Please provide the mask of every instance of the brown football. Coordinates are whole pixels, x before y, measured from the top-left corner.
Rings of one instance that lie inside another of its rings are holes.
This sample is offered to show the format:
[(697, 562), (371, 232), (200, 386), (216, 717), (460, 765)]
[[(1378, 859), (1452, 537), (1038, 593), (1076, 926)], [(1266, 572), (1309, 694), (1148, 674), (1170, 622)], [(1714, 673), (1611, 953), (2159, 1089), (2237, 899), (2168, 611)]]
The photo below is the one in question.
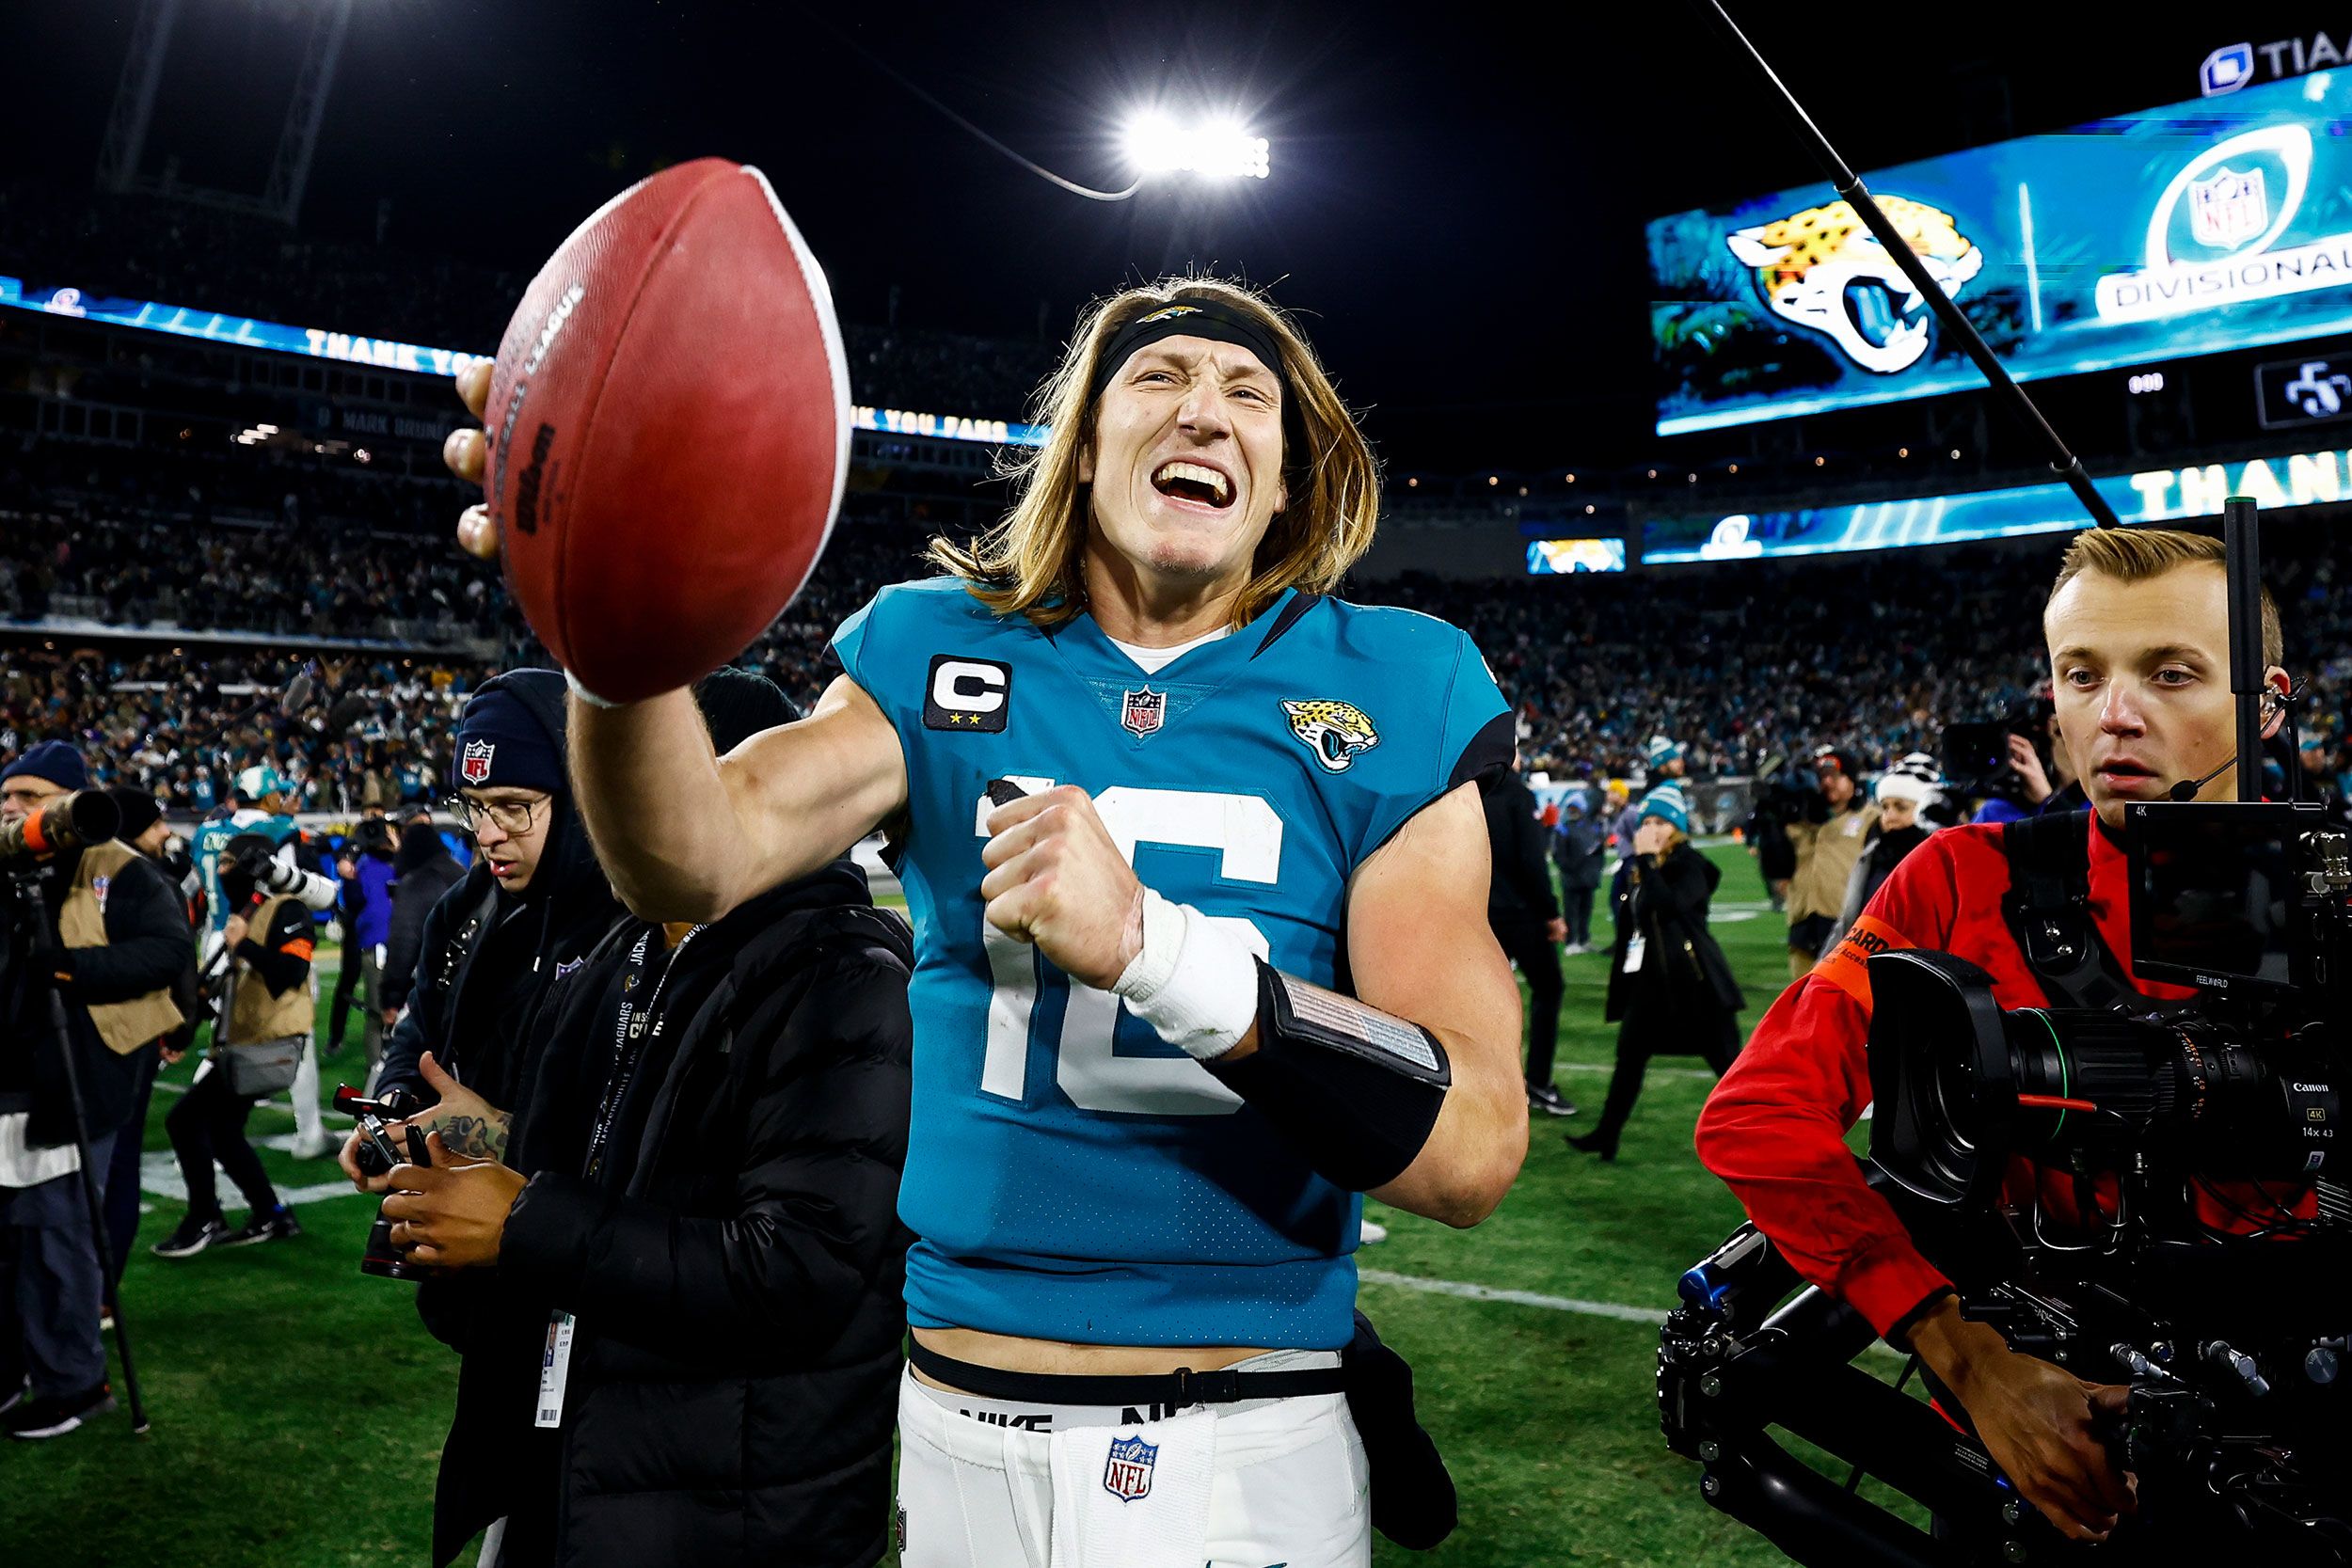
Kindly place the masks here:
[(485, 487), (508, 584), (534, 632), (582, 689), (609, 702), (634, 701), (691, 683), (748, 647), (793, 598), (818, 562), (836, 513), (847, 469), (851, 423), (846, 362), (825, 277), (760, 171), (722, 160), (706, 158), (669, 168), (620, 193), (569, 235), (534, 279), (501, 341), (485, 418), (490, 448)]

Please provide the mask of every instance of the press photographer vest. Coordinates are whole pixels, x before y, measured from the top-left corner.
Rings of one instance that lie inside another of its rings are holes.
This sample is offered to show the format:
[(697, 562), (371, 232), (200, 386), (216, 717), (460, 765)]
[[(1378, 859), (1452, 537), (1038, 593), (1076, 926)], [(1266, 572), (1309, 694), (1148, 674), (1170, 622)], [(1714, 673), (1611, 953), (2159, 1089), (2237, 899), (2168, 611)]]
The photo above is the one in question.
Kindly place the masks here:
[[(310, 1034), (313, 1011), (310, 986), (307, 982), (291, 987), (282, 994), (274, 994), (259, 975), (246, 969), (238, 973), (230, 1005), (226, 1044), (238, 1045)], [(278, 895), (267, 899), (246, 918), (248, 934), (264, 941), (287, 897)]]
[[(103, 948), (109, 944), (104, 923), (104, 901), (110, 884), (139, 853), (116, 840), (84, 848), (58, 914), (58, 941), (67, 949)], [(116, 1054), (128, 1054), (179, 1027), (184, 1018), (166, 987), (124, 1002), (87, 1005), (87, 1010), (102, 1040)]]

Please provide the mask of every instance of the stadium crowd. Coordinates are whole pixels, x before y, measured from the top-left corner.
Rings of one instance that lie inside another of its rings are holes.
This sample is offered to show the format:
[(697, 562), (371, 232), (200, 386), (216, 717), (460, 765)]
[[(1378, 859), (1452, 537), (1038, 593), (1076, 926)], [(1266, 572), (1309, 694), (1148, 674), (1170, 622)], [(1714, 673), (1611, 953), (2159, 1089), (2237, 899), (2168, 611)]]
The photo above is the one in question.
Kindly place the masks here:
[(444, 646), (462, 640), (494, 644), (520, 634), (520, 625), (490, 568), (459, 554), (367, 535), (337, 536), (298, 530), (220, 526), (201, 528), (158, 521), (103, 521), (67, 512), (10, 517), (11, 547), (0, 562), (0, 620), (40, 621), (53, 616), (89, 618), (124, 630), (154, 626), (191, 631), (226, 631)]
[(440, 541), (448, 518), (474, 498), (447, 479), (373, 471), (347, 457), (325, 458), (288, 449), (246, 447), (77, 445), (25, 436), (0, 451), (0, 507), (28, 507), (86, 518), (171, 517), (204, 523), (218, 520), (266, 521), (308, 529), (405, 533)]
[(170, 814), (200, 816), (228, 804), (231, 779), (249, 764), (268, 763), (289, 779), (299, 809), (344, 812), (437, 797), (446, 791), (450, 732), (462, 699), (487, 673), (482, 661), (444, 663), (422, 658), (331, 657), (319, 660), (312, 701), (298, 714), (281, 713), (281, 697), (310, 656), (273, 648), (206, 653), (184, 648), (136, 653), (18, 644), (0, 649), (0, 768), (42, 740), (67, 739), (87, 756), (94, 784), (144, 787)]
[[(1880, 558), (1608, 577), (1462, 582), (1410, 577), (1357, 585), (1356, 597), (1418, 608), (1468, 628), (1521, 712), (1527, 765), (1560, 781), (1642, 777), (1645, 736), (1675, 736), (1693, 777), (1752, 774), (1772, 759), (1836, 745), (1876, 768), (1912, 752), (1937, 752), (1945, 722), (1998, 717), (2046, 680), (2036, 618), (2050, 551), (2029, 546), (1941, 552), (1928, 573), (1917, 560)], [(528, 637), (495, 572), (422, 538), (142, 522), (98, 523), (66, 511), (10, 520), (28, 546), (0, 559), (0, 626), (69, 612), (121, 625), (327, 639), (481, 639), (500, 658), (355, 657), (331, 684), (370, 696), (328, 735), (322, 707), (267, 740), (321, 810), (396, 800), (444, 773), (448, 705), (498, 667), (550, 662)], [(19, 644), (0, 654), (0, 763), (29, 739), (73, 734), (127, 781), (155, 788), (177, 809), (199, 810), (246, 750), (215, 753), (190, 742), (251, 698), (223, 699), (220, 689), (281, 688), (305, 656), (284, 648), (211, 657), (35, 651)], [(925, 574), (920, 527), (845, 522), (804, 595), (738, 662), (766, 674), (806, 708), (830, 678), (825, 647), (835, 627), (882, 584)], [(2273, 528), (2269, 574), (2281, 601), (2291, 648), (2352, 647), (2352, 597), (2340, 591), (2348, 558), (2317, 529)], [(2342, 713), (2352, 693), (2352, 657), (2317, 664), (2296, 718), (2305, 735), (2323, 736), (2333, 772), (2352, 774)], [(1790, 571), (1806, 576), (1804, 594), (1774, 591)]]

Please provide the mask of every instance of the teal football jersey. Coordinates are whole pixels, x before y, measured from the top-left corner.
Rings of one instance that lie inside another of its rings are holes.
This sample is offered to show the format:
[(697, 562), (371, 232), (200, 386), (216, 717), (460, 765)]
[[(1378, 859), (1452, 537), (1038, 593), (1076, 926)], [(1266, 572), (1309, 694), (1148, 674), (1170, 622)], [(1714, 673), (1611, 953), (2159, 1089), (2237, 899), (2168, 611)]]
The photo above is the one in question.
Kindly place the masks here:
[(915, 934), (914, 1102), (900, 1213), (920, 1239), (907, 1259), (910, 1322), (1091, 1343), (1339, 1348), (1351, 1338), (1359, 1199), (1313, 1173), (1255, 1112), (1105, 992), (1073, 981), (1038, 952), (986, 925), (980, 894), (988, 781), (1007, 777), (1027, 790), (1079, 784), (1147, 886), (1227, 923), (1279, 969), (1343, 990), (1343, 915), (1349, 876), (1412, 816), (1454, 786), (1510, 762), (1512, 717), (1476, 649), (1460, 630), (1425, 615), (1291, 592), (1233, 635), (1195, 647), (1149, 677), (1086, 615), (1051, 631), (991, 612), (952, 578), (889, 587), (839, 628), (833, 646), (846, 672), (886, 713), (904, 747), (911, 802), (892, 844)]

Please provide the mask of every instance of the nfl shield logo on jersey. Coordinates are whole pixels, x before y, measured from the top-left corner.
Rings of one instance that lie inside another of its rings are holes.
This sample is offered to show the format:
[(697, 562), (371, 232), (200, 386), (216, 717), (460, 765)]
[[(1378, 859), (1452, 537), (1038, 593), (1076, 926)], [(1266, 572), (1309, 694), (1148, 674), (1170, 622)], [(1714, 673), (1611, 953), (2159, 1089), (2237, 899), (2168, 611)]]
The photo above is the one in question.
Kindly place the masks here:
[(1136, 1436), (1128, 1438), (1114, 1438), (1109, 1446), (1103, 1485), (1106, 1491), (1124, 1501), (1137, 1500), (1149, 1495), (1159, 1446)]
[(1156, 692), (1148, 688), (1137, 690), (1132, 689), (1123, 692), (1121, 725), (1139, 738), (1157, 731), (1164, 722), (1167, 697), (1165, 692)]
[(487, 741), (468, 742), (464, 747), (460, 763), (460, 777), (466, 784), (477, 786), (483, 784), (490, 775), (496, 742)]

